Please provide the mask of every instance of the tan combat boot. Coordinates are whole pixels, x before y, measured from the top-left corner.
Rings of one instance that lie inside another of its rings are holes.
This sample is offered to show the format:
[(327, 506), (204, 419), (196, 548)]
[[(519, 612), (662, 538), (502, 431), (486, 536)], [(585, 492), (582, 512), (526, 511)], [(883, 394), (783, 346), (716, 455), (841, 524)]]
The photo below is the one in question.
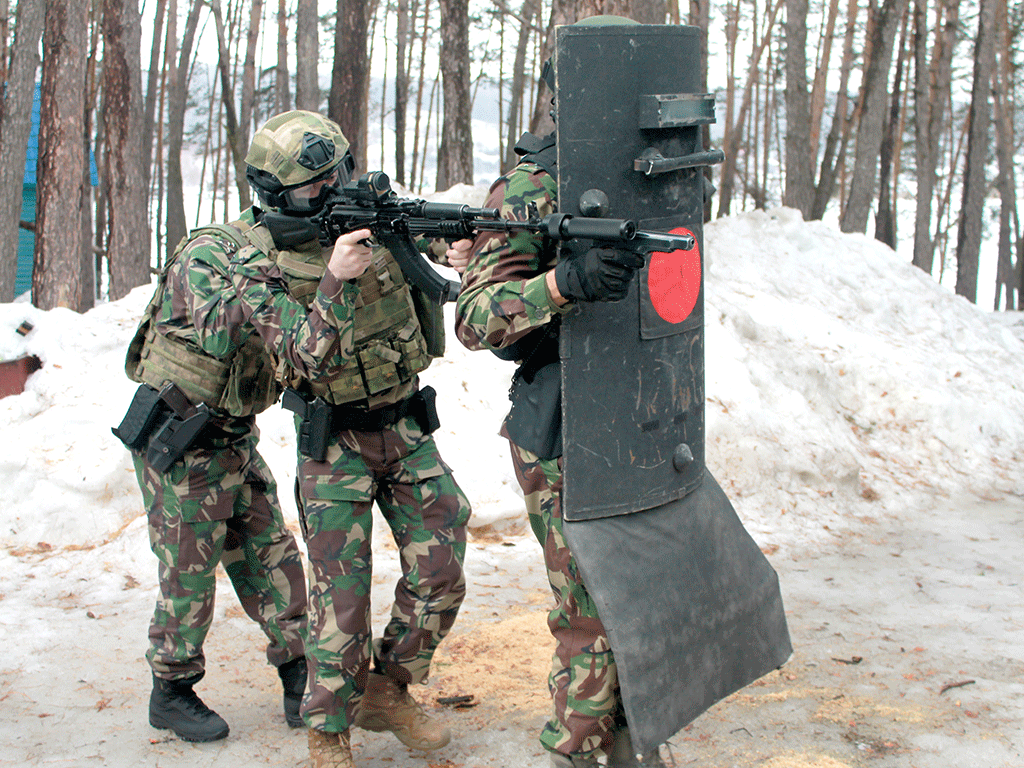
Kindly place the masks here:
[(310, 768), (355, 768), (352, 756), (350, 742), (350, 734), (348, 730), (340, 733), (309, 729), (308, 734), (308, 741), (310, 757)]
[(385, 675), (370, 673), (359, 711), (355, 719), (355, 726), (371, 731), (392, 731), (401, 743), (408, 747), (426, 751), (438, 749), (448, 744), (451, 738), (451, 731), (426, 714), (421, 707), (409, 694), (406, 686)]

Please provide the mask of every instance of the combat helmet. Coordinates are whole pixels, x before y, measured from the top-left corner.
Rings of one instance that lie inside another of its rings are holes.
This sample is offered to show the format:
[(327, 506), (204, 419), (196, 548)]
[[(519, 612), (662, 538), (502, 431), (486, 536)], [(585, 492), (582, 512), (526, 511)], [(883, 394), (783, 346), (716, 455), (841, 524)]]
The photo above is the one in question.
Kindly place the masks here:
[[(350, 181), (354, 168), (354, 161), (349, 151), (349, 143), (336, 123), (317, 113), (303, 110), (294, 110), (279, 114), (269, 119), (255, 134), (245, 159), (247, 167), (246, 176), (264, 206), (290, 214), (308, 216), (321, 210), (331, 186), (340, 186)], [(330, 183), (315, 185), (326, 180)]]

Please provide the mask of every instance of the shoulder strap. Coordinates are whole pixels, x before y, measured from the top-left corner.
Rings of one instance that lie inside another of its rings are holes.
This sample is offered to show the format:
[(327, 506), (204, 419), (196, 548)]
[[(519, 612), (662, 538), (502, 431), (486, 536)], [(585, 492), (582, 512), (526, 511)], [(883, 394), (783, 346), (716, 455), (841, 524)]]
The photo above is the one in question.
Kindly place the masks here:
[(537, 165), (553, 177), (557, 179), (557, 155), (556, 136), (554, 132), (540, 138), (526, 131), (515, 146), (514, 150), (521, 158), (521, 162), (531, 162)]

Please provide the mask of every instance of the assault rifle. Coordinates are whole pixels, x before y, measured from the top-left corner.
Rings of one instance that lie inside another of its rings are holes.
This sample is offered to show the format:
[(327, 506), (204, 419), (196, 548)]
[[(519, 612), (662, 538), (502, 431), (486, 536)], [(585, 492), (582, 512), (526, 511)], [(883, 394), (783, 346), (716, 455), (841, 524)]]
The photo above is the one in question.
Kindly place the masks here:
[(320, 213), (307, 219), (268, 211), (263, 220), (279, 249), (291, 249), (317, 238), (324, 247), (332, 245), (342, 233), (368, 228), (377, 241), (393, 254), (407, 278), (433, 301), (442, 304), (457, 297), (460, 285), (444, 278), (427, 264), (415, 244), (419, 238), (443, 238), (449, 241), (475, 237), (478, 232), (526, 232), (543, 235), (555, 241), (591, 240), (598, 244), (642, 254), (692, 249), (695, 241), (691, 236), (640, 231), (631, 220), (579, 217), (558, 212), (541, 218), (532, 204), (526, 220), (502, 219), (497, 208), (474, 208), (466, 205), (430, 202), (419, 199), (399, 198), (390, 185), (390, 179), (385, 173), (378, 171), (365, 174), (329, 195)]
[(492, 208), (474, 208), (467, 205), (430, 202), (424, 200), (399, 198), (392, 189), (388, 175), (379, 171), (366, 174), (340, 188), (333, 189), (319, 214), (306, 218), (271, 212), (265, 213), (263, 221), (274, 238), (275, 246), (282, 250), (292, 248), (317, 238), (324, 247), (333, 245), (341, 234), (361, 229), (369, 229), (376, 240), (393, 254), (406, 277), (436, 303), (442, 304), (458, 295), (460, 284), (444, 278), (427, 264), (415, 244), (419, 238), (446, 238), (449, 242), (475, 236), (477, 221), (500, 220), (500, 211)]

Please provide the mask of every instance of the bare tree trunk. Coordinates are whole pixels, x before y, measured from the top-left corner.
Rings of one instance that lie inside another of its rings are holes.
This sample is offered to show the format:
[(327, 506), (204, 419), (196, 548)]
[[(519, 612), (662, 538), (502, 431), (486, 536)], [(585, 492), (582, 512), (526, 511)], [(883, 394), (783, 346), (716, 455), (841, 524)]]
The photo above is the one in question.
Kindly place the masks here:
[(785, 167), (785, 191), (782, 202), (787, 206), (799, 210), (805, 219), (809, 219), (813, 200), (813, 161), (816, 154), (816, 146), (811, 143), (810, 109), (806, 74), (807, 70), (806, 51), (808, 0), (786, 0), (785, 102), (786, 106)]
[(395, 133), (395, 179), (400, 184), (405, 185), (405, 165), (407, 120), (406, 122), (408, 97), (409, 73), (408, 51), (410, 47), (410, 12), (408, 0), (398, 0), (397, 6), (396, 55), (394, 121)]
[[(700, 37), (700, 67), (701, 75), (700, 80), (702, 92), (708, 92), (708, 63), (709, 59), (708, 40), (710, 5), (709, 0), (690, 0), (688, 23), (699, 28), (702, 33)], [(704, 181), (704, 222), (710, 221), (712, 214), (712, 195), (715, 188), (712, 179), (712, 167), (706, 165), (703, 169)], [(702, 125), (701, 130), (701, 147), (708, 150), (711, 146), (710, 125)], [(677, 4), (675, 8), (676, 18), (672, 23), (679, 23), (678, 17), (679, 9)]]
[[(168, 22), (168, 46), (164, 57), (168, 64), (168, 79), (170, 83), (168, 101), (168, 121), (166, 187), (166, 253), (169, 258), (178, 242), (188, 233), (184, 209), (183, 184), (181, 162), (189, 69), (188, 65), (200, 11), (204, 0), (193, 0), (178, 53), (173, 48), (178, 43), (172, 35), (176, 35), (173, 19)], [(173, 5), (170, 11), (172, 16), (177, 12)], [(175, 53), (179, 54), (175, 64)]]
[(239, 134), (239, 127), (235, 109), (231, 76), (231, 62), (219, 0), (211, 0), (210, 5), (215, 21), (219, 49), (218, 68), (221, 84), (221, 99), (224, 111), (224, 126), (240, 203), (240, 207), (247, 208), (252, 204), (248, 183), (246, 179), (246, 169), (244, 160), (247, 148)]
[(238, 135), (239, 149), (244, 155), (248, 149), (250, 129), (254, 124), (255, 74), (255, 59), (262, 19), (263, 5), (262, 0), (253, 0), (250, 8), (250, 12), (245, 55), (242, 72), (239, 111), (239, 130)]
[(927, 24), (924, 0), (919, 0), (915, 17), (916, 26), (915, 61), (916, 76), (915, 93), (915, 149), (917, 185), (913, 264), (931, 275), (933, 267), (935, 243), (931, 236), (931, 218), (936, 186), (941, 136), (946, 120), (946, 111), (949, 101), (952, 61), (959, 22), (959, 0), (940, 0), (931, 63), (927, 64)]
[(838, 14), (838, 0), (829, 0), (829, 11), (821, 39), (821, 54), (817, 63), (811, 92), (810, 107), (810, 120), (809, 145), (812, 150), (812, 175), (820, 140), (820, 132), (825, 103), (827, 78), (830, 66), (832, 46)]
[[(574, 0), (552, 0), (550, 17), (541, 48), (540, 58), (542, 62), (553, 55), (554, 44), (555, 26), (575, 23), (582, 16), (578, 16), (578, 11)], [(545, 135), (555, 128), (550, 114), (553, 95), (547, 87), (538, 83), (529, 131), (537, 135)], [(584, 15), (595, 15), (592, 12)]]
[(157, 0), (154, 22), (154, 28), (151, 46), (143, 115), (143, 129), (141, 145), (144, 163), (144, 175), (146, 186), (146, 198), (148, 203), (153, 161), (154, 127), (157, 99), (157, 94), (161, 69), (161, 55), (163, 27), (166, 10), (166, 0)]
[(83, 301), (82, 254), (88, 251), (89, 241), (83, 241), (84, 189), (86, 185), (84, 129), (86, 82), (85, 78), (89, 5), (81, 0), (47, 0), (44, 23), (43, 48), (47, 53), (42, 64), (35, 254), (33, 274), (33, 305), (45, 310), (62, 307), (78, 311)]
[(854, 66), (853, 43), (859, 4), (858, 0), (848, 0), (847, 13), (847, 21), (840, 72), (840, 79), (835, 112), (822, 156), (811, 215), (811, 220), (818, 220), (822, 218), (835, 189), (839, 170), (845, 166), (846, 151), (851, 128), (851, 116), (848, 115), (849, 107), (848, 95), (849, 75)]
[(896, 225), (894, 191), (897, 180), (894, 173), (894, 167), (899, 158), (896, 149), (898, 139), (903, 83), (903, 73), (906, 56), (906, 43), (909, 15), (905, 15), (901, 32), (889, 114), (880, 151), (880, 170), (878, 203), (874, 238), (896, 249)]
[(8, 47), (10, 32), (10, 20), (11, 10), (9, 0), (0, 0), (0, 82), (8, 82), (8, 78), (9, 72), (8, 67), (10, 55), (10, 51)]
[[(423, 30), (419, 38), (420, 47), (415, 115), (414, 124), (412, 165), (410, 177), (410, 186), (415, 188), (417, 184), (422, 188), (422, 179), (420, 147), (420, 130), (423, 96), (425, 81), (424, 63), (426, 58), (426, 50), (430, 27), (429, 23), (430, 15), (430, 0), (424, 0), (423, 9)], [(428, 114), (433, 96), (432, 90), (428, 107)], [(424, 130), (424, 136), (429, 132), (429, 128)], [(424, 141), (424, 156), (426, 141)]]
[(741, 103), (734, 124), (731, 129), (729, 143), (725, 152), (725, 162), (723, 166), (721, 186), (719, 194), (719, 216), (728, 215), (731, 204), (736, 166), (743, 129), (750, 106), (752, 88), (757, 79), (760, 60), (773, 32), (776, 17), (784, 0), (777, 0), (770, 8), (763, 35), (751, 56), (747, 79)]
[(279, 0), (278, 17), (277, 65), (275, 71), (275, 99), (276, 111), (279, 113), (287, 111), (291, 108), (291, 101), (289, 81), (288, 58), (287, 0)]
[(993, 309), (1000, 309), (1000, 295), (1004, 287), (1006, 293), (1005, 310), (1017, 309), (1019, 300), (1012, 261), (1013, 246), (1020, 239), (1016, 200), (1013, 158), (1015, 142), (1014, 131), (1014, 108), (1011, 96), (1012, 61), (1010, 53), (1013, 49), (1008, 20), (1007, 0), (997, 0), (997, 31), (999, 42), (996, 46), (998, 61), (995, 71), (995, 110), (997, 153), (999, 173), (995, 184), (1001, 200), (995, 299)]
[(444, 116), (442, 136), (438, 159), (436, 189), (444, 190), (458, 183), (473, 184), (473, 145), (472, 141), (468, 30), (468, 0), (441, 0), (441, 66)]
[(335, 45), (331, 87), (328, 106), (328, 116), (339, 125), (352, 146), (352, 153), (358, 168), (367, 168), (366, 105), (364, 97), (368, 79), (367, 33), (376, 0), (339, 0), (337, 6)]
[(317, 0), (298, 0), (296, 20), (296, 95), (295, 104), (296, 108), (316, 112), (320, 112), (320, 95), (317, 71), (317, 66), (319, 55), (318, 26), (319, 25)]
[(995, 0), (980, 0), (978, 30), (974, 55), (974, 70), (967, 155), (963, 176), (964, 180), (957, 245), (957, 266), (956, 293), (972, 302), (977, 301), (977, 278), (982, 232), (982, 222), (986, 191), (985, 166), (989, 144), (991, 83), (994, 68), (995, 18)]
[(515, 166), (517, 159), (514, 148), (519, 138), (519, 126), (522, 122), (521, 117), (526, 76), (525, 69), (526, 55), (535, 17), (539, 17), (540, 0), (524, 0), (519, 21), (519, 33), (514, 62), (510, 101), (506, 124), (506, 149), (503, 168), (509, 169)]
[(864, 76), (862, 106), (857, 131), (853, 173), (846, 205), (840, 220), (840, 229), (844, 232), (865, 232), (871, 203), (874, 193), (885, 119), (889, 69), (891, 62), (896, 28), (905, 13), (910, 0), (884, 0), (875, 20), (870, 25), (871, 33)]
[(31, 129), (30, 117), (39, 60), (39, 44), (43, 33), (44, 11), (44, 0), (19, 0), (17, 8), (15, 38), (12, 46), (6, 99), (0, 101), (0, 303), (13, 301), (17, 268), (19, 230), (28, 141)]
[(82, 188), (82, 237), (83, 247), (81, 259), (82, 295), (78, 311), (83, 312), (93, 307), (98, 296), (98, 289), (103, 268), (103, 255), (94, 251), (93, 242), (102, 237), (98, 234), (94, 235), (91, 161), (93, 155), (95, 106), (98, 100), (99, 85), (96, 73), (102, 21), (102, 3), (90, 1), (87, 13), (87, 38), (84, 103), (82, 140), (84, 149), (82, 156), (82, 171), (85, 182)]
[(143, 121), (141, 92), (140, 19), (137, 0), (104, 0), (103, 36), (104, 44), (103, 90), (104, 94), (103, 127), (106, 148), (105, 175), (109, 201), (107, 251), (110, 273), (109, 299), (118, 300), (135, 287), (149, 282), (150, 238), (146, 200), (145, 158), (138, 150), (142, 140)]

